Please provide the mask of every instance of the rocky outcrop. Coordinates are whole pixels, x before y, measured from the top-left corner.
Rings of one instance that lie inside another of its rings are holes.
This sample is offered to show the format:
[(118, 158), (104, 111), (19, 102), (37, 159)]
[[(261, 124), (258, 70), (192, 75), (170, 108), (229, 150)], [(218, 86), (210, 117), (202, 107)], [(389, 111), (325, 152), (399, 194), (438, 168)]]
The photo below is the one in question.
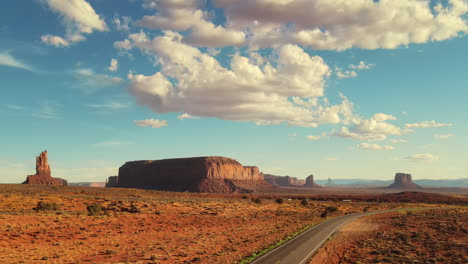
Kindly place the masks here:
[(313, 175), (309, 175), (306, 179), (305, 183), (303, 187), (312, 188), (318, 188), (323, 187), (319, 185), (314, 182), (314, 177)]
[(63, 179), (59, 178), (53, 178), (51, 175), (51, 170), (48, 161), (48, 156), (47, 151), (43, 151), (40, 155), (36, 157), (36, 174), (34, 175), (28, 175), (25, 182), (22, 183), (25, 184), (31, 184), (52, 185), (67, 185), (67, 181)]
[(196, 157), (194, 158), (189, 158), (158, 160), (136, 161), (128, 162), (119, 168), (119, 174), (117, 179), (109, 179), (109, 182), (116, 183), (115, 187), (154, 189), (160, 190), (179, 191), (205, 192), (216, 193), (230, 193), (237, 192), (241, 193), (253, 191), (249, 189), (239, 186), (249, 186), (253, 188), (257, 185), (267, 184), (264, 180), (263, 175), (257, 167), (245, 167), (235, 160), (223, 157)]
[(118, 176), (110, 176), (106, 182), (105, 185), (105, 187), (117, 187), (117, 182)]
[(301, 179), (297, 179), (296, 177), (286, 176), (279, 176), (268, 174), (264, 174), (265, 181), (273, 185), (281, 186), (286, 187), (296, 187), (301, 186), (305, 184), (305, 180)]
[(411, 174), (400, 173), (396, 173), (395, 176), (394, 183), (387, 187), (387, 188), (394, 189), (421, 189), (422, 187), (413, 182)]

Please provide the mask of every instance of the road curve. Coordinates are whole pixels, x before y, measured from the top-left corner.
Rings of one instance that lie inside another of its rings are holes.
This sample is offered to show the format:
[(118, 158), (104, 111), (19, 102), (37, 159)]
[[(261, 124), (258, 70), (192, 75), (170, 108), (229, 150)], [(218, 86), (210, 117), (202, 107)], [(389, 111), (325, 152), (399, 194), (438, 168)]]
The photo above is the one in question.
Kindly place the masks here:
[(399, 210), (401, 209), (395, 209), (393, 210), (387, 210), (354, 214), (341, 216), (321, 223), (311, 228), (284, 244), (276, 248), (262, 256), (254, 260), (251, 264), (305, 264), (324, 242), (343, 225), (360, 217), (374, 214), (390, 212)]

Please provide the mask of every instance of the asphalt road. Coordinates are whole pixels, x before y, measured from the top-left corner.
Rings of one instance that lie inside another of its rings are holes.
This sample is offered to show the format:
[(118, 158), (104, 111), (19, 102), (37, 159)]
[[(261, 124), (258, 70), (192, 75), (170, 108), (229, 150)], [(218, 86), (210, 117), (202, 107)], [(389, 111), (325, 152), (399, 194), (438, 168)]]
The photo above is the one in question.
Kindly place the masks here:
[(371, 212), (348, 215), (338, 217), (324, 222), (304, 232), (288, 242), (253, 261), (251, 264), (305, 264), (311, 257), (333, 233), (335, 233), (340, 227), (349, 222), (357, 219), (363, 216), (379, 213), (391, 212), (397, 210), (385, 210), (383, 211)]

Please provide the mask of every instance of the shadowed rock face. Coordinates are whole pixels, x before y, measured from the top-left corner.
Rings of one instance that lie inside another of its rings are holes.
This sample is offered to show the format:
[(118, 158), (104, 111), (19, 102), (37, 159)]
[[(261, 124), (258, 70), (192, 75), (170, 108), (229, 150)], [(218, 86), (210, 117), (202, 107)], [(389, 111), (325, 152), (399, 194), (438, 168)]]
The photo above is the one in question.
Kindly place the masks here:
[(411, 174), (400, 173), (396, 173), (394, 183), (387, 187), (387, 188), (398, 189), (421, 189), (421, 186), (417, 185), (416, 183), (412, 182), (412, 178)]
[(259, 171), (257, 167), (245, 167), (235, 160), (223, 157), (197, 157), (193, 158), (172, 159), (151, 161), (136, 161), (128, 162), (119, 168), (119, 173), (115, 187), (136, 188), (152, 189), (176, 191), (208, 192), (217, 193), (247, 192), (251, 191), (244, 188), (238, 187), (251, 183), (253, 188), (255, 184), (265, 184), (263, 174)]
[(322, 187), (314, 182), (314, 177), (313, 175), (309, 175), (306, 179), (306, 181), (303, 187), (312, 188), (320, 188)]
[(26, 181), (22, 183), (25, 184), (31, 184), (54, 185), (67, 185), (67, 181), (63, 179), (59, 178), (55, 178), (51, 177), (51, 171), (50, 167), (48, 163), (48, 158), (47, 151), (43, 151), (40, 155), (36, 157), (36, 174), (34, 175), (28, 175)]
[(116, 187), (117, 185), (118, 176), (110, 176), (107, 181), (105, 185), (105, 187)]
[(264, 177), (267, 182), (274, 185), (289, 187), (296, 187), (301, 186), (305, 184), (305, 180), (301, 179), (297, 179), (296, 177), (284, 176), (278, 176), (269, 174), (265, 174)]

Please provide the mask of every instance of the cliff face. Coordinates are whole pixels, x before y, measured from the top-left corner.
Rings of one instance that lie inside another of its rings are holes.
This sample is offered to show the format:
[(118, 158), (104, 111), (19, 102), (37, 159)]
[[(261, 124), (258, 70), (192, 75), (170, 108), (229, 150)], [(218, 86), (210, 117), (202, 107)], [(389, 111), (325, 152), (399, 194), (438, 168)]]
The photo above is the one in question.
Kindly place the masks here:
[(289, 187), (296, 187), (304, 185), (306, 183), (305, 180), (301, 179), (297, 179), (296, 177), (284, 176), (278, 176), (269, 174), (265, 174), (264, 176), (265, 180), (266, 181), (271, 184), (280, 186)]
[(421, 189), (422, 187), (413, 182), (412, 183), (412, 178), (411, 174), (400, 173), (396, 173), (394, 183), (387, 187), (387, 188), (398, 189)]
[(116, 187), (117, 185), (118, 176), (110, 176), (106, 182), (105, 185), (105, 187)]
[(128, 162), (119, 168), (119, 173), (115, 187), (138, 188), (178, 191), (209, 192), (221, 193), (244, 192), (249, 191), (239, 187), (237, 183), (244, 183), (248, 182), (253, 183), (263, 182), (263, 174), (260, 173), (257, 167), (245, 167), (235, 160), (223, 157), (199, 157), (193, 158), (172, 159), (149, 161), (136, 161)]
[(22, 183), (25, 184), (30, 184), (53, 185), (67, 185), (67, 181), (63, 179), (59, 178), (53, 178), (51, 175), (51, 171), (50, 167), (48, 163), (48, 156), (47, 151), (43, 151), (40, 155), (36, 157), (36, 174), (34, 175), (28, 175), (25, 182)]
[(313, 175), (309, 175), (306, 179), (306, 184), (305, 182), (304, 187), (311, 188), (319, 188), (322, 187), (314, 182), (314, 177)]

